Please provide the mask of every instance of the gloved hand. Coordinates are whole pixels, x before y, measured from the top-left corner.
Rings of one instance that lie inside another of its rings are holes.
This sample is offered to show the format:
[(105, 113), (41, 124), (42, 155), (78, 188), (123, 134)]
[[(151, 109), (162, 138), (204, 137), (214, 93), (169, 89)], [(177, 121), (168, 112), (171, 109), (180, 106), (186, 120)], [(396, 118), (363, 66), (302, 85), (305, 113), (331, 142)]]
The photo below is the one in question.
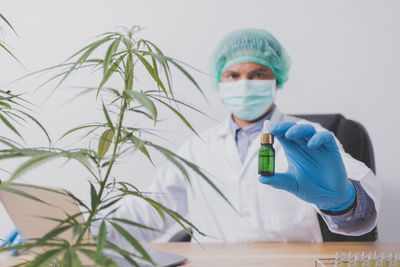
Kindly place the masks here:
[(320, 209), (334, 211), (341, 211), (346, 209), (352, 205), (355, 199), (355, 188), (348, 179), (344, 164), (333, 134), (327, 131), (317, 133), (313, 126), (309, 124), (297, 124), (293, 122), (281, 122), (271, 126), (271, 132), (280, 142), (284, 150), (288, 163), (288, 170), (284, 173), (277, 173), (272, 176), (261, 176), (259, 179), (260, 182), (292, 193), (303, 200), (316, 205)]
[[(9, 233), (9, 235), (4, 239), (5, 241), (0, 245), (0, 249), (2, 247), (9, 246), (13, 246), (21, 244), (24, 242), (19, 233), (17, 229), (14, 229), (13, 231)], [(9, 254), (11, 255), (15, 255), (18, 251), (14, 250), (9, 250)]]

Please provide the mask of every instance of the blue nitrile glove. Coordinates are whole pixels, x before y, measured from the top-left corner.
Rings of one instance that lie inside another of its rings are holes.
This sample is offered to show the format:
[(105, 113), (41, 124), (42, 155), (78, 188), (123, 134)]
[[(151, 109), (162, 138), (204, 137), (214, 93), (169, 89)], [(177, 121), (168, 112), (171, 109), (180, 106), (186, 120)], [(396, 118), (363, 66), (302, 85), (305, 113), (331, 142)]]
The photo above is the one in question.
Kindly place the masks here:
[(355, 200), (355, 188), (348, 179), (343, 161), (333, 134), (327, 131), (317, 133), (313, 126), (309, 124), (297, 124), (293, 122), (281, 122), (271, 126), (271, 132), (279, 141), (284, 149), (288, 164), (288, 170), (284, 173), (277, 173), (272, 176), (261, 176), (259, 179), (260, 182), (292, 193), (303, 200), (316, 205), (320, 209), (334, 211), (342, 211), (350, 207)]
[[(9, 246), (13, 246), (21, 244), (24, 242), (19, 233), (17, 229), (14, 229), (13, 231), (9, 233), (9, 235), (3, 240), (5, 240), (0, 246), (0, 247)], [(15, 250), (10, 250), (9, 253), (10, 255), (14, 255), (19, 251)]]

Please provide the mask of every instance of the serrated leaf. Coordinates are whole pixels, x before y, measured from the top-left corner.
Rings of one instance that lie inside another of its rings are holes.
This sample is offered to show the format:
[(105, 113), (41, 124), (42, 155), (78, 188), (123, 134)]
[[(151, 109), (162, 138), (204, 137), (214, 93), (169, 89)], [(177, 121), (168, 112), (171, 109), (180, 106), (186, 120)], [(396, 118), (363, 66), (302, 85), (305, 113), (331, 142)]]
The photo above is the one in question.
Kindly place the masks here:
[(113, 140), (114, 134), (112, 130), (111, 129), (107, 129), (109, 130), (104, 131), (100, 138), (98, 145), (98, 154), (100, 159), (102, 159), (104, 157), (108, 150)]
[(88, 211), (90, 210), (88, 206), (82, 201), (80, 199), (70, 192), (67, 192), (67, 195), (72, 198), (77, 202), (78, 202), (79, 205), (83, 207)]
[(61, 156), (58, 154), (44, 154), (46, 155), (35, 156), (21, 164), (13, 173), (11, 176), (3, 185), (7, 185), (27, 171), (43, 163)]
[(148, 142), (148, 144), (161, 152), (165, 155), (168, 154), (178, 159), (183, 162), (187, 166), (203, 178), (220, 196), (235, 210), (236, 210), (229, 200), (227, 198), (217, 186), (203, 173), (198, 166), (194, 164), (180, 156), (170, 150), (155, 144)]
[(81, 252), (84, 254), (94, 261), (97, 264), (101, 266), (108, 267), (118, 267), (118, 265), (109, 258), (105, 256), (102, 254), (99, 255), (95, 252), (94, 251), (80, 248), (80, 249), (77, 250)]
[(82, 226), (79, 224), (78, 224), (74, 226), (73, 229), (73, 235), (75, 236), (79, 236), (82, 232)]
[(154, 264), (154, 263), (150, 256), (140, 243), (126, 230), (118, 224), (116, 223), (112, 223), (111, 221), (112, 226), (117, 230), (117, 232), (123, 236), (125, 240), (129, 242), (141, 255), (143, 259), (150, 262)]
[(105, 76), (107, 72), (108, 68), (109, 65), (111, 61), (114, 54), (118, 48), (119, 44), (120, 44), (121, 38), (116, 38), (109, 47), (106, 53), (103, 64), (103, 76)]
[(57, 89), (71, 73), (75, 70), (77, 66), (83, 64), (87, 59), (93, 52), (95, 50), (101, 45), (111, 39), (111, 37), (106, 37), (98, 41), (92, 43), (87, 46), (83, 49), (82, 49), (71, 57), (70, 58), (75, 57), (73, 56), (77, 55), (85, 50), (86, 50), (76, 62), (74, 63), (73, 64), (65, 74), (61, 80), (60, 80), (56, 86)]
[(171, 101), (176, 102), (174, 103), (182, 105), (207, 117), (215, 121), (217, 121), (217, 120), (199, 109), (182, 101), (175, 98), (172, 98), (160, 95), (149, 95), (147, 92), (151, 92), (150, 91), (146, 91), (146, 92), (147, 95), (152, 98), (162, 98)]
[(69, 225), (62, 226), (58, 226), (53, 229), (47, 233), (42, 237), (39, 240), (43, 242), (45, 242), (55, 237), (56, 237), (62, 233), (68, 230), (74, 226), (73, 224), (67, 224)]
[(150, 161), (153, 166), (155, 166), (154, 162), (153, 162), (149, 153), (146, 147), (145, 146), (145, 142), (142, 141), (137, 138), (133, 135), (131, 135), (130, 138), (134, 144), (136, 148), (138, 148)]
[(163, 83), (160, 78), (158, 73), (155, 72), (155, 71), (149, 62), (142, 56), (138, 53), (133, 51), (131, 52), (139, 59), (153, 79), (157, 84), (164, 92), (167, 96), (167, 92)]
[(107, 124), (114, 133), (115, 131), (115, 130), (111, 120), (108, 112), (106, 107), (105, 107), (104, 103), (102, 103), (103, 111), (107, 121)]
[(125, 90), (131, 91), (133, 87), (133, 80), (134, 72), (133, 74), (134, 68), (134, 67), (132, 55), (129, 51), (128, 53), (128, 56), (126, 61), (125, 72)]
[(11, 28), (13, 32), (17, 35), (16, 31), (15, 30), (11, 24), (6, 18), (5, 16), (0, 13), (0, 18)]
[(11, 107), (8, 103), (2, 102), (0, 102), (0, 105), (3, 106), (8, 109), (11, 109)]
[(200, 234), (204, 236), (206, 235), (202, 232), (194, 225), (193, 224), (178, 213), (164, 206), (160, 203), (150, 198), (145, 198), (146, 202), (147, 200), (151, 205), (155, 205), (159, 207), (161, 209), (177, 222), (190, 236), (194, 238), (191, 231), (183, 224), (185, 223), (192, 227), (194, 229)]
[(130, 92), (125, 92), (129, 95), (135, 100), (136, 100), (145, 108), (152, 114), (154, 122), (156, 122), (158, 114), (157, 111), (156, 107), (151, 99), (147, 96), (145, 94), (133, 91), (128, 91)]
[(12, 57), (19, 63), (22, 65), (22, 64), (14, 54), (1, 42), (0, 43), (0, 47), (2, 48)]
[(20, 134), (12, 124), (1, 114), (0, 115), (0, 120), (3, 121), (4, 124), (15, 133), (20, 137), (22, 138), (22, 136)]
[(96, 253), (99, 255), (101, 254), (105, 244), (107, 236), (107, 231), (105, 221), (103, 220), (100, 227), (98, 235), (96, 241), (97, 245), (96, 249)]
[(67, 192), (43, 186), (36, 185), (30, 184), (16, 183), (12, 183), (11, 185), (20, 187), (24, 187), (36, 189), (40, 189), (41, 190), (50, 192), (55, 193), (62, 195), (67, 195)]
[(8, 138), (2, 137), (0, 137), (0, 142), (10, 147), (11, 148), (17, 149), (20, 145), (16, 142)]
[(77, 255), (73, 249), (68, 249), (65, 253), (63, 259), (63, 267), (79, 267), (83, 266)]
[(111, 66), (107, 71), (102, 80), (100, 83), (96, 96), (98, 96), (105, 83), (107, 82), (112, 75), (117, 69), (119, 66), (119, 65), (123, 60), (126, 55), (127, 54), (125, 54), (121, 56), (116, 60), (114, 62)]
[(9, 186), (3, 189), (4, 191), (16, 194), (29, 199), (39, 202), (44, 204), (45, 202), (40, 199), (39, 198), (28, 193), (17, 189), (15, 187), (11, 187)]
[(72, 134), (71, 133), (82, 129), (94, 127), (99, 127), (102, 125), (98, 124), (91, 124), (89, 125), (82, 125), (69, 130), (62, 135), (59, 139), (61, 139), (68, 135), (68, 134)]
[(175, 59), (168, 57), (165, 58), (170, 62), (180, 71), (192, 82), (202, 95), (204, 98), (205, 99), (206, 99), (205, 95), (203, 91), (199, 85), (193, 77), (178, 63), (177, 63)]
[(146, 112), (138, 109), (132, 108), (130, 109), (129, 110), (129, 111), (137, 113), (142, 114), (148, 118), (152, 120), (154, 119), (153, 116)]
[(97, 193), (95, 188), (91, 182), (90, 184), (91, 200), (92, 213), (93, 212), (94, 212), (97, 205)]
[[(150, 204), (157, 212), (164, 222), (165, 222), (165, 215), (163, 211), (158, 205), (155, 205), (151, 203)], [(141, 194), (135, 194), (138, 196)]]
[(160, 152), (173, 164), (179, 169), (182, 174), (190, 184), (191, 183), (189, 175), (186, 169), (183, 164), (179, 162), (176, 158), (175, 154), (168, 152), (170, 151), (159, 146), (153, 144), (149, 142), (149, 145), (155, 148)]
[[(148, 47), (150, 56), (151, 56), (154, 61), (154, 57), (160, 63), (164, 70), (164, 73), (167, 80), (169, 91), (172, 97), (174, 97), (174, 95), (172, 89), (171, 82), (170, 78), (171, 74), (167, 59), (166, 58), (160, 49), (153, 43), (147, 40), (146, 39), (146, 44)], [(157, 54), (154, 53), (148, 44), (149, 44), (156, 50)]]
[(160, 232), (160, 231), (156, 229), (139, 223), (129, 220), (122, 218), (110, 218), (110, 220), (115, 221), (126, 224), (137, 227), (142, 228), (153, 231)]
[(43, 253), (44, 254), (39, 254), (35, 259), (29, 262), (24, 266), (29, 267), (44, 267), (46, 266), (60, 254), (63, 252), (63, 249), (52, 249), (54, 250), (49, 250)]
[(139, 258), (140, 257), (132, 253), (122, 249), (116, 245), (108, 241), (107, 242), (106, 247), (109, 249), (113, 250), (118, 253), (122, 256), (130, 263), (134, 266), (139, 267), (141, 266), (135, 261), (130, 257), (135, 257)]
[(109, 202), (102, 202), (105, 204), (101, 206), (98, 210), (99, 211), (103, 209), (106, 209), (111, 206), (119, 202), (121, 198), (122, 197), (118, 198), (117, 198)]
[(199, 136), (197, 132), (195, 130), (187, 120), (180, 112), (170, 105), (164, 101), (161, 100), (156, 98), (152, 98), (166, 106), (171, 110), (184, 122), (187, 127), (191, 130), (198, 136)]
[(35, 118), (28, 113), (23, 111), (19, 111), (29, 118), (35, 123), (37, 124), (35, 125), (38, 125), (45, 134), (49, 142), (49, 144), (53, 144), (52, 143), (51, 139), (48, 133), (41, 123)]

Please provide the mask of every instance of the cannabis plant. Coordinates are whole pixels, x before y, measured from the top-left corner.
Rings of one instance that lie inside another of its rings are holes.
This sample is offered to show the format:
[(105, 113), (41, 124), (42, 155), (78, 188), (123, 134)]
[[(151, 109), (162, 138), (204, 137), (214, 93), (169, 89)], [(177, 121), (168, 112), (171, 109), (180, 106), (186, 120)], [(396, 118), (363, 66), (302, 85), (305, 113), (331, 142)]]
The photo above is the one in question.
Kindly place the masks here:
[[(26, 123), (30, 121), (40, 127), (48, 138), (49, 144), (51, 147), (51, 141), (49, 136), (42, 124), (32, 115), (33, 111), (33, 105), (22, 97), (21, 93), (16, 94), (9, 90), (0, 90), (0, 140), (1, 148), (5, 147), (7, 149), (0, 150), (0, 159), (15, 157), (18, 152), (16, 150), (23, 147), (19, 143), (24, 140), (24, 139), (20, 132), (19, 127), (28, 125)], [(12, 52), (8, 49), (6, 44), (0, 38), (0, 49), (4, 50), (7, 54), (12, 56), (17, 62), (21, 63)], [(0, 13), (0, 34), (3, 30), (1, 22), (2, 20), (16, 35), (16, 31), (6, 18)], [(12, 133), (19, 139), (16, 140), (9, 135)], [(0, 168), (3, 173), (0, 174), (7, 173), (7, 170)], [(0, 184), (3, 179), (2, 174), (0, 177)], [(8, 129), (8, 132), (5, 130)]]
[[(12, 53), (2, 39), (0, 39), (0, 48), (4, 50), (5, 52), (11, 56), (16, 60), (19, 62), (15, 55)], [(0, 13), (0, 23), (1, 23), (2, 20), (5, 24), (7, 26), (17, 35), (16, 31), (15, 30), (8, 20), (7, 20), (5, 16)], [(3, 29), (1, 25), (3, 24), (0, 24), (0, 35), (1, 33), (2, 35)]]
[[(99, 36), (95, 41), (84, 47), (61, 64), (39, 72), (57, 71), (47, 82), (56, 81), (56, 89), (75, 72), (85, 69), (90, 69), (101, 73), (101, 79), (96, 87), (83, 89), (85, 93), (92, 93), (99, 103), (104, 115), (104, 121), (84, 124), (67, 131), (62, 137), (80, 132), (83, 138), (93, 138), (97, 140), (95, 148), (91, 146), (72, 150), (50, 149), (20, 150), (26, 159), (3, 185), (5, 187), (12, 184), (14, 180), (34, 166), (55, 158), (65, 157), (77, 160), (89, 171), (91, 178), (88, 187), (90, 191), (91, 202), (88, 206), (77, 196), (71, 193), (66, 193), (77, 202), (87, 217), (86, 223), (79, 223), (75, 218), (81, 214), (70, 215), (66, 220), (58, 221), (59, 225), (42, 238), (35, 240), (27, 240), (26, 244), (17, 245), (14, 249), (30, 250), (36, 247), (46, 247), (45, 251), (34, 258), (27, 266), (46, 266), (50, 264), (57, 266), (81, 266), (80, 255), (84, 255), (100, 266), (116, 266), (111, 260), (101, 253), (105, 249), (114, 250), (136, 267), (138, 258), (153, 263), (151, 258), (138, 241), (124, 226), (133, 226), (153, 231), (157, 230), (132, 220), (112, 217), (119, 203), (126, 197), (136, 197), (144, 200), (156, 210), (164, 221), (166, 216), (170, 216), (190, 235), (189, 227), (201, 234), (200, 230), (181, 215), (158, 202), (149, 195), (141, 192), (134, 184), (119, 179), (114, 173), (120, 159), (133, 151), (139, 151), (153, 164), (150, 151), (159, 152), (180, 170), (183, 176), (189, 181), (188, 170), (193, 170), (198, 174), (225, 199), (226, 198), (198, 166), (161, 145), (149, 140), (148, 136), (157, 137), (158, 113), (160, 106), (164, 106), (193, 132), (197, 134), (192, 126), (181, 112), (179, 106), (183, 106), (201, 112), (175, 96), (171, 80), (171, 67), (182, 73), (202, 93), (200, 88), (183, 63), (165, 55), (155, 43), (138, 37), (141, 30), (137, 25), (129, 29), (124, 29), (119, 32), (109, 32)], [(129, 252), (108, 240), (106, 235), (108, 227), (113, 227), (136, 251), (136, 253)], [(153, 90), (140, 91), (136, 86), (138, 68), (142, 68), (150, 76), (154, 86)], [(142, 116), (152, 121), (154, 129), (134, 127), (127, 122), (127, 115)], [(100, 225), (97, 238), (94, 243), (88, 236), (88, 231), (94, 223)], [(58, 235), (72, 229), (75, 235), (75, 241), (61, 239)], [(110, 78), (120, 81), (120, 87), (107, 87)], [(106, 54), (102, 57), (95, 57), (101, 50)], [(106, 216), (101, 215), (104, 210), (109, 211)], [(12, 149), (8, 153), (11, 157)]]

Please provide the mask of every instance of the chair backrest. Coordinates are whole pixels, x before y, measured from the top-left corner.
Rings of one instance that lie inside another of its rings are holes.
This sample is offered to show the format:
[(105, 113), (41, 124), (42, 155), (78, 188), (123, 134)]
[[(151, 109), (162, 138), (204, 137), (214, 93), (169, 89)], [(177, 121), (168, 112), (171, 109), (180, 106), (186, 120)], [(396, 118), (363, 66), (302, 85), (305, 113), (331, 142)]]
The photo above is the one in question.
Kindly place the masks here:
[[(294, 116), (306, 119), (310, 121), (319, 123), (325, 128), (334, 133), (343, 146), (344, 150), (354, 158), (363, 162), (375, 173), (376, 172), (373, 148), (369, 135), (365, 128), (359, 123), (355, 121), (347, 119), (342, 114), (297, 114), (292, 116)], [(325, 241), (377, 241), (377, 229), (376, 227), (370, 232), (361, 236), (348, 236), (336, 234), (331, 232), (325, 222), (319, 214), (318, 217), (324, 242)]]

